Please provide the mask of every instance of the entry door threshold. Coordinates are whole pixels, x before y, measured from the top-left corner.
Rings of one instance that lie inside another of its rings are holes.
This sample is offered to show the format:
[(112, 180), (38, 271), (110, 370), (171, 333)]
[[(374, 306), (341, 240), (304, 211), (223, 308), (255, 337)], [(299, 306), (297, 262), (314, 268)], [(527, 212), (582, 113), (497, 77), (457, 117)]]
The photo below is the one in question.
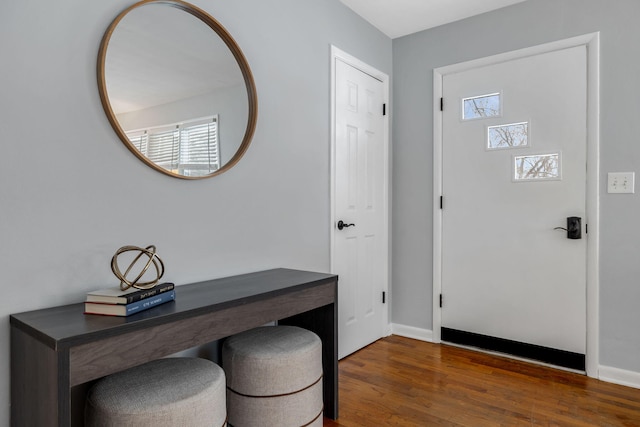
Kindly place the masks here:
[(515, 341), (468, 332), (443, 327), (441, 330), (441, 337), (442, 341), (463, 345), (519, 357), (525, 359), (536, 361), (584, 373), (586, 367), (584, 354), (577, 353)]

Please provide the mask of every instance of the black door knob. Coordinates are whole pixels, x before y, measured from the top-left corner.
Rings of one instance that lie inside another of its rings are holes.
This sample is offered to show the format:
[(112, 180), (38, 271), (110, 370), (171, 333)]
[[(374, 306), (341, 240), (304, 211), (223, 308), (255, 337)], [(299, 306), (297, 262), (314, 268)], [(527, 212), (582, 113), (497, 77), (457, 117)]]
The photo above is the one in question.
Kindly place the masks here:
[(351, 227), (356, 225), (352, 223), (351, 224), (347, 224), (342, 221), (343, 220), (339, 220), (337, 224), (337, 226), (338, 230), (342, 230), (344, 228)]

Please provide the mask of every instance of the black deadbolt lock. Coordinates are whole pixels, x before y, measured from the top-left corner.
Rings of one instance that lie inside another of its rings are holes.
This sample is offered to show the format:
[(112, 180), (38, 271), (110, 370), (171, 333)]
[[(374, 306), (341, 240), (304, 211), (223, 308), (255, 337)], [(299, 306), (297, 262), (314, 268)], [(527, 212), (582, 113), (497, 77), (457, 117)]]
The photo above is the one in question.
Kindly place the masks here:
[(567, 217), (567, 224), (566, 228), (562, 227), (555, 227), (556, 230), (565, 230), (567, 233), (567, 239), (582, 239), (581, 230), (581, 217)]
[(581, 239), (581, 217), (567, 217), (567, 239)]

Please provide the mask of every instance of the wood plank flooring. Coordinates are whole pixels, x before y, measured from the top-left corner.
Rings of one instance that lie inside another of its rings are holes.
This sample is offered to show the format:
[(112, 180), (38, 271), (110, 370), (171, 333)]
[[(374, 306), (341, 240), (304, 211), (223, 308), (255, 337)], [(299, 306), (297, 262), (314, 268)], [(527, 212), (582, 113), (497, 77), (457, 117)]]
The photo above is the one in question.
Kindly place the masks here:
[(339, 419), (335, 421), (324, 418), (324, 427), (441, 426), (633, 426), (640, 427), (640, 390), (604, 382), (581, 375), (450, 346), (433, 344), (391, 335), (339, 361)]

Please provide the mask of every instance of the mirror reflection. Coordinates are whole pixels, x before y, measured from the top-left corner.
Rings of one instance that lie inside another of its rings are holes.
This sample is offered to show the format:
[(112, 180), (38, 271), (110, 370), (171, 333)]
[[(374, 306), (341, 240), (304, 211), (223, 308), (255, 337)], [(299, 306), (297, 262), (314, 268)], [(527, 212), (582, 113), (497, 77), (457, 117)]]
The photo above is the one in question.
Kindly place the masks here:
[(105, 109), (116, 132), (133, 153), (155, 169), (170, 175), (193, 179), (216, 175), (234, 165), (246, 150), (252, 136), (256, 118), (255, 89), (249, 68), (241, 52), (231, 37), (216, 21), (204, 12), (184, 2), (167, 2), (143, 1), (124, 11), (114, 22), (105, 35), (99, 61), (99, 75), (101, 95)]

